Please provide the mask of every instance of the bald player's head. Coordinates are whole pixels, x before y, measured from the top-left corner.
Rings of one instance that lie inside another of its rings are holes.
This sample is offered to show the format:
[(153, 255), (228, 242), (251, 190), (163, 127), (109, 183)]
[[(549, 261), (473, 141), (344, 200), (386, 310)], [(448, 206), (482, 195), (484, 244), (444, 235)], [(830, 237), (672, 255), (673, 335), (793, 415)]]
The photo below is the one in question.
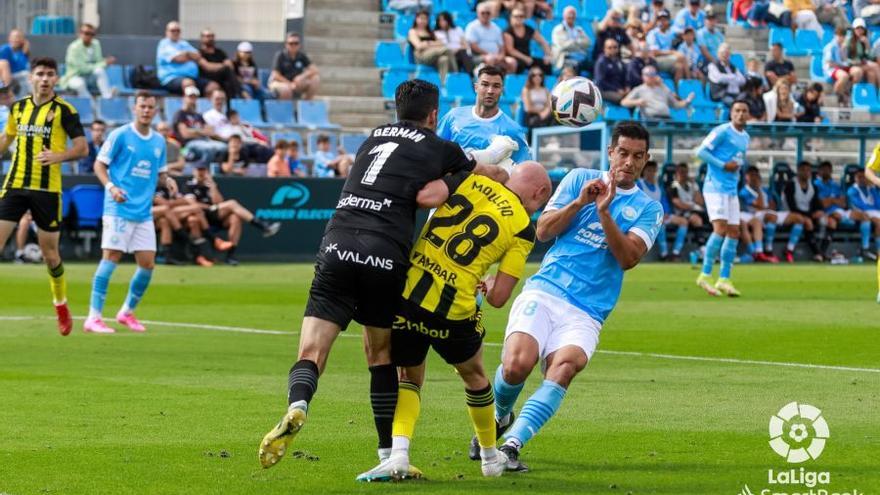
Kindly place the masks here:
[(508, 180), (505, 185), (519, 197), (528, 213), (531, 214), (539, 210), (548, 200), (551, 194), (552, 186), (550, 179), (544, 166), (537, 162), (533, 161), (526, 161), (518, 164), (513, 170)]

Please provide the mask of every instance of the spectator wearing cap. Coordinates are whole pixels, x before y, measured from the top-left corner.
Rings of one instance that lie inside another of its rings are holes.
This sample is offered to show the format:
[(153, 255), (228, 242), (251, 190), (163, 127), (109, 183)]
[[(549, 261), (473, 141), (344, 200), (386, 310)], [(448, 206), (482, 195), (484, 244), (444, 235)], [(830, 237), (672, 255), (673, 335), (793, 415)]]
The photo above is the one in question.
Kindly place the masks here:
[(79, 38), (69, 44), (66, 51), (65, 62), (66, 67), (64, 76), (60, 79), (59, 84), (62, 88), (75, 92), (81, 97), (91, 97), (89, 86), (96, 86), (102, 98), (111, 98), (114, 94), (109, 82), (109, 78), (106, 72), (106, 66), (115, 63), (115, 57), (103, 55), (100, 41), (96, 37), (96, 29), (94, 25), (84, 22), (80, 27)]
[(704, 27), (696, 31), (696, 41), (701, 53), (699, 63), (701, 70), (705, 70), (708, 64), (715, 61), (717, 58), (718, 49), (725, 40), (724, 34), (717, 25), (717, 16), (711, 8), (707, 7), (705, 23)]
[(833, 80), (833, 88), (838, 98), (838, 105), (843, 106), (849, 106), (850, 96), (853, 84), (860, 82), (863, 77), (863, 70), (858, 66), (852, 65), (847, 55), (846, 44), (846, 30), (842, 28), (837, 28), (833, 39), (823, 48), (823, 71), (825, 76)]
[(605, 40), (611, 38), (616, 40), (621, 48), (628, 48), (632, 53), (635, 49), (632, 45), (632, 41), (627, 34), (622, 21), (623, 14), (615, 9), (609, 9), (602, 21), (599, 24), (599, 29), (596, 35), (595, 44), (593, 47), (591, 60), (597, 60), (603, 49)]
[(30, 50), (29, 42), (21, 29), (15, 28), (9, 32), (8, 43), (0, 46), (0, 82), (10, 89), (16, 98), (21, 98), (31, 93), (29, 56)]
[(787, 9), (791, 11), (792, 23), (799, 29), (815, 31), (820, 41), (823, 37), (823, 28), (816, 15), (816, 8), (812, 0), (784, 0), (783, 4)]
[(601, 92), (603, 99), (604, 100), (618, 105), (630, 89), (626, 83), (626, 68), (621, 59), (619, 54), (620, 50), (617, 41), (609, 38), (605, 40), (605, 44), (603, 53), (596, 62), (594, 69), (594, 81)]
[(710, 98), (714, 101), (720, 102), (729, 107), (740, 93), (742, 85), (744, 85), (746, 81), (744, 74), (730, 62), (730, 48), (727, 43), (723, 43), (718, 50), (718, 57), (716, 61), (708, 65), (707, 78), (709, 81), (709, 88)]
[(181, 38), (181, 25), (176, 21), (170, 21), (166, 26), (166, 36), (158, 43), (156, 56), (157, 74), (163, 88), (174, 94), (184, 94), (185, 88), (193, 86), (202, 91), (212, 91), (221, 87), (215, 82), (199, 77), (199, 63), (202, 57), (199, 52), (187, 41)]
[(669, 11), (665, 10), (658, 13), (658, 22), (656, 27), (647, 33), (646, 41), (653, 58), (657, 61), (659, 70), (666, 73), (671, 74), (676, 81), (689, 77), (689, 72), (685, 58), (683, 54), (675, 50), (673, 44), (675, 38), (675, 34), (670, 27), (670, 16)]
[(262, 86), (259, 76), (258, 68), (253, 57), (253, 47), (251, 43), (247, 41), (242, 41), (237, 45), (235, 57), (232, 61), (234, 72), (238, 80), (238, 84), (241, 89), (240, 97), (252, 99), (264, 100), (267, 95)]
[(670, 117), (670, 107), (683, 108), (688, 107), (695, 96), (693, 92), (683, 100), (673, 93), (662, 81), (656, 68), (647, 65), (642, 72), (643, 84), (632, 89), (621, 101), (622, 105), (629, 108), (639, 108), (643, 118), (654, 119), (666, 119)]
[(272, 72), (269, 81), (269, 90), (281, 99), (290, 99), (297, 97), (308, 100), (313, 99), (319, 88), (320, 80), (319, 71), (316, 65), (312, 63), (307, 55), (301, 51), (301, 36), (295, 32), (290, 32), (286, 34), (284, 49), (278, 51), (275, 55)]
[(852, 64), (862, 68), (865, 81), (876, 86), (880, 81), (880, 66), (871, 58), (871, 49), (870, 36), (868, 32), (866, 23), (863, 18), (858, 18), (853, 21), (852, 30), (846, 41), (847, 56)]
[(657, 13), (665, 9), (664, 4), (664, 0), (652, 0), (650, 5), (643, 10), (640, 17), (643, 30), (649, 31), (655, 27), (656, 21)]
[(215, 130), (207, 124), (203, 117), (197, 110), (197, 102), (200, 92), (195, 86), (187, 86), (184, 90), (184, 97), (182, 107), (175, 115), (173, 119), (173, 130), (175, 139), (184, 146), (186, 161), (205, 165), (215, 162), (220, 162), (227, 149), (226, 143), (215, 139)]
[(589, 49), (591, 40), (582, 27), (576, 24), (577, 11), (574, 7), (568, 6), (563, 11), (563, 20), (553, 28), (551, 35), (553, 62), (554, 67), (559, 70), (568, 64), (575, 66), (578, 73), (587, 69), (590, 56)]
[(210, 29), (204, 29), (200, 34), (200, 44), (199, 51), (201, 58), (198, 63), (200, 76), (218, 83), (230, 98), (235, 97), (241, 93), (241, 88), (235, 73), (233, 63), (225, 51), (216, 46), (216, 34)]
[(696, 42), (695, 30), (691, 27), (687, 27), (682, 34), (682, 40), (677, 49), (685, 58), (690, 76), (695, 79), (703, 80), (704, 76), (700, 69), (699, 65), (701, 54), (699, 47)]
[(696, 31), (704, 27), (706, 18), (706, 13), (701, 8), (700, 0), (688, 0), (688, 4), (687, 8), (682, 9), (676, 14), (672, 29), (673, 33), (680, 35), (684, 33), (685, 29), (689, 27)]
[(796, 84), (797, 78), (795, 68), (792, 62), (784, 58), (784, 50), (781, 43), (775, 43), (771, 46), (770, 55), (770, 59), (765, 63), (764, 70), (764, 75), (771, 86), (775, 86), (776, 83), (780, 78), (785, 79), (791, 84)]

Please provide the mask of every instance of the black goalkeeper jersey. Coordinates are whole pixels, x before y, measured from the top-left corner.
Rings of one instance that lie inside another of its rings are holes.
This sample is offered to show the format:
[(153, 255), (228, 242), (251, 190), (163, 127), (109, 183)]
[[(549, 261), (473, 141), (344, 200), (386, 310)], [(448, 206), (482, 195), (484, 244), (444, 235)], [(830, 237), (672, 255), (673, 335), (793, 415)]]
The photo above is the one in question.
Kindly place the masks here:
[(349, 173), (335, 211), (326, 228), (326, 232), (335, 229), (361, 230), (382, 234), (396, 242), (407, 254), (412, 246), (417, 206), (416, 199), (418, 192), (429, 182), (450, 174), (473, 170), (475, 162), (464, 153), (459, 145), (436, 136), (434, 132), (417, 126), (409, 122), (402, 121), (376, 128), (358, 150), (355, 161)]

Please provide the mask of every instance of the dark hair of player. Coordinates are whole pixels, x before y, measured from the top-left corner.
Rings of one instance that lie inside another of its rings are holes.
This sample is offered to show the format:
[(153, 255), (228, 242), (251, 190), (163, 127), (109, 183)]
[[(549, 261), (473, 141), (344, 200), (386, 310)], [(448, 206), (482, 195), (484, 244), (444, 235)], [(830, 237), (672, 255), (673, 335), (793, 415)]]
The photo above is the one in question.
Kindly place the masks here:
[(35, 70), (39, 67), (49, 68), (57, 72), (58, 70), (58, 66), (56, 60), (52, 58), (48, 57), (40, 57), (31, 61), (31, 71)]
[(646, 149), (650, 147), (650, 137), (649, 133), (640, 123), (628, 121), (624, 121), (616, 125), (613, 131), (611, 141), (611, 146), (616, 147), (620, 137), (626, 137), (632, 139), (645, 141), (646, 145)]
[(143, 90), (139, 90), (135, 95), (134, 101), (136, 102), (140, 99), (148, 99), (152, 98), (155, 99), (156, 97), (155, 95), (147, 91)]
[(737, 99), (732, 103), (731, 107), (731, 111), (733, 110), (736, 105), (741, 104), (746, 106), (748, 111), (748, 103), (743, 99)]
[(506, 73), (502, 68), (495, 66), (486, 65), (480, 69), (477, 74), (478, 78), (484, 75), (494, 76), (498, 76), (504, 79)]
[(397, 87), (395, 97), (398, 119), (408, 121), (417, 122), (423, 122), (427, 119), (431, 112), (437, 109), (439, 104), (439, 90), (437, 86), (429, 82), (418, 79), (414, 79), (402, 83)]

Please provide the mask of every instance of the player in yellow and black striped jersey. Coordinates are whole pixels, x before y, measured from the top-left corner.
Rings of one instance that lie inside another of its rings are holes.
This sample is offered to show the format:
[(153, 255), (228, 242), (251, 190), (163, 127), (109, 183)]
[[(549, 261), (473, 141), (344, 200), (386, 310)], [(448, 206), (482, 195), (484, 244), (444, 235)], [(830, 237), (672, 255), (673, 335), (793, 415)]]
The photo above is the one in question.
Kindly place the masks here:
[[(865, 178), (876, 187), (880, 187), (880, 144), (875, 146), (875, 147), (865, 166)], [(877, 272), (878, 280), (878, 286), (877, 303), (880, 303), (880, 256), (878, 256)]]
[[(38, 235), (43, 257), (49, 269), (50, 283), (61, 333), (66, 336), (72, 327), (72, 320), (66, 304), (66, 285), (63, 266), (58, 248), (61, 217), (61, 163), (87, 156), (88, 149), (82, 126), (75, 108), (54, 93), (54, 87), (58, 80), (57, 62), (49, 58), (38, 58), (31, 62), (31, 82), (35, 93), (13, 103), (5, 130), (0, 135), (0, 154), (4, 154), (14, 140), (17, 144), (12, 157), (12, 164), (0, 190), (0, 246), (4, 246), (21, 217), (29, 210), (38, 228)], [(73, 140), (73, 147), (67, 148), (67, 139)]]
[[(401, 309), (392, 326), (391, 349), (393, 363), (403, 368), (393, 426), (393, 442), (391, 458), (357, 479), (383, 479), (389, 472), (409, 466), (408, 447), (420, 409), (420, 387), (424, 379), (425, 359), (430, 346), (456, 368), (465, 384), (468, 409), (479, 442), (483, 475), (498, 476), (503, 472), (506, 459), (495, 450), (496, 433), (493, 392), (483, 368), (481, 351), (483, 335), (476, 295), (482, 285), (488, 303), (499, 308), (506, 303), (524, 270), (526, 260), (535, 242), (535, 230), (529, 217), (550, 198), (551, 183), (543, 166), (535, 162), (524, 162), (517, 165), (505, 185), (475, 174), (462, 176), (456, 181), (446, 181), (454, 190), (425, 226), (411, 253)], [(494, 263), (499, 263), (498, 274), (480, 282)]]

